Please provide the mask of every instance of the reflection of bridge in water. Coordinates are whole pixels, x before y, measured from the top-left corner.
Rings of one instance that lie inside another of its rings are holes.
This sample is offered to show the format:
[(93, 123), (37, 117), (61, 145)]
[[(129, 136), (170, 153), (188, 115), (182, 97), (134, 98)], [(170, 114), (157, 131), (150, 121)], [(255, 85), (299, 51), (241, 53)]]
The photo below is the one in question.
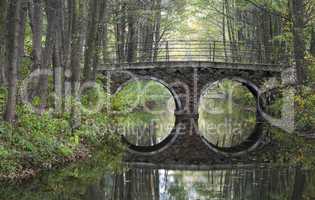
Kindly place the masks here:
[[(284, 46), (266, 46), (256, 43), (236, 43), (212, 41), (164, 41), (154, 48), (150, 48), (143, 44), (134, 44), (138, 47), (126, 54), (126, 48), (119, 45), (113, 46), (109, 61), (99, 71), (106, 74), (110, 81), (109, 89), (114, 93), (126, 84), (133, 80), (154, 80), (165, 86), (171, 93), (174, 98), (176, 107), (174, 128), (164, 140), (154, 146), (140, 146), (134, 145), (125, 140), (129, 145), (129, 152), (125, 159), (129, 161), (139, 162), (168, 163), (176, 162), (183, 163), (214, 163), (218, 164), (241, 157), (265, 143), (266, 130), (264, 127), (266, 123), (261, 114), (262, 109), (259, 102), (261, 93), (260, 89), (270, 77), (280, 80), (282, 70), (289, 65), (288, 57)], [(238, 145), (228, 148), (218, 147), (206, 140), (200, 133), (198, 127), (198, 120), (199, 116), (198, 109), (202, 92), (210, 84), (223, 79), (234, 80), (246, 87), (254, 95), (256, 102), (256, 125), (249, 137)], [(270, 52), (279, 52), (273, 54)]]

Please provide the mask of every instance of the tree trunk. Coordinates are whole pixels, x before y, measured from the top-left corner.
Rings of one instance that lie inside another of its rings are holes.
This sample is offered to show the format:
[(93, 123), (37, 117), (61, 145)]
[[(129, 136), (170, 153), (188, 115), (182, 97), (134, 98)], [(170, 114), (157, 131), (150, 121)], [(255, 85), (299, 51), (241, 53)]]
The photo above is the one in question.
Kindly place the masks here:
[[(225, 62), (227, 62), (227, 56), (226, 41), (226, 16), (225, 14), (226, 10), (225, 8), (227, 5), (226, 6), (227, 2), (225, 1), (223, 2), (222, 3), (222, 7), (223, 5), (222, 12), (223, 12), (222, 19), (222, 34), (223, 42), (224, 54)], [(234, 56), (233, 54), (232, 56)]]
[(71, 104), (70, 100), (71, 94), (71, 64), (71, 44), (73, 17), (73, 10), (74, 12), (73, 5), (73, 0), (67, 0), (65, 4), (63, 8), (64, 17), (63, 28), (62, 40), (63, 46), (63, 61), (62, 63), (64, 71), (64, 75), (63, 96), (63, 111), (70, 112), (71, 112)]
[(32, 32), (32, 50), (33, 66), (31, 70), (33, 71), (41, 68), (41, 64), (42, 48), (41, 42), (42, 36), (42, 5), (41, 0), (33, 0), (30, 4), (29, 8), (30, 20), (30, 24)]
[(134, 0), (128, 3), (128, 12), (127, 16), (128, 24), (128, 29), (127, 48), (127, 60), (129, 63), (135, 61), (135, 59), (137, 51), (137, 32), (136, 27), (135, 10), (136, 8)]
[(315, 57), (315, 23), (312, 28), (311, 41), (311, 43), (310, 52), (313, 57)]
[(4, 116), (4, 120), (9, 122), (13, 122), (15, 118), (16, 110), (17, 88), (17, 73), (19, 64), (18, 61), (18, 51), (19, 47), (18, 40), (19, 27), (21, 3), (21, 0), (11, 0), (9, 6), (7, 17), (7, 59), (8, 75), (7, 73), (8, 79), (8, 96)]
[(20, 14), (20, 18), (19, 23), (20, 23), (19, 28), (18, 39), (19, 47), (18, 52), (19, 56), (17, 57), (22, 58), (25, 54), (24, 50), (25, 44), (25, 26), (27, 11), (27, 3), (23, 2), (21, 4)]
[(107, 6), (107, 0), (103, 0), (99, 2), (98, 1), (97, 18), (97, 25), (95, 43), (95, 48), (93, 61), (92, 66), (92, 74), (91, 79), (92, 81), (96, 81), (97, 73), (98, 66), (101, 58), (104, 51), (105, 49), (105, 54), (106, 58), (103, 58), (103, 60), (107, 60), (108, 56), (106, 55), (107, 41), (107, 17), (108, 13)]
[(38, 94), (40, 95), (41, 103), (40, 108), (41, 112), (45, 110), (47, 108), (48, 90), (48, 73), (50, 69), (49, 68), (52, 63), (52, 57), (56, 36), (56, 18), (58, 6), (57, 5), (57, 1), (54, 1), (46, 0), (46, 8), (45, 8), (47, 16), (47, 32), (46, 36), (45, 47), (43, 51), (42, 60), (39, 79)]
[[(33, 63), (30, 70), (33, 72), (41, 69), (42, 57), (42, 32), (43, 22), (42, 5), (42, 1), (40, 0), (33, 0), (29, 2), (28, 10), (29, 16), (29, 21), (32, 33), (32, 50), (31, 54)], [(37, 95), (39, 91), (36, 90), (36, 86), (38, 86), (39, 77), (34, 77), (31, 83), (29, 99)]]
[(120, 62), (124, 62), (125, 60), (125, 48), (126, 24), (126, 3), (119, 3), (118, 6), (118, 11), (116, 11), (115, 15), (117, 23), (116, 24), (116, 34), (117, 52), (117, 61)]
[(101, 0), (101, 9), (98, 11), (100, 12), (99, 15), (100, 22), (99, 33), (98, 38), (102, 48), (102, 55), (104, 64), (106, 64), (107, 63), (109, 58), (107, 50), (107, 45), (108, 41), (107, 36), (108, 38), (108, 27), (107, 22), (108, 24), (108, 19), (107, 19), (109, 15), (108, 12), (109, 12), (107, 4), (107, 0), (103, 0), (102, 2)]
[(92, 74), (94, 70), (93, 67), (97, 54), (96, 55), (97, 47), (97, 30), (99, 21), (98, 18), (99, 17), (98, 13), (99, 5), (99, 1), (97, 0), (90, 0), (88, 19), (88, 26), (87, 32), (85, 54), (84, 59), (85, 57), (84, 66), (84, 74), (83, 72), (84, 80), (87, 81), (92, 80), (93, 75)]
[(156, 0), (155, 3), (156, 3), (155, 8), (155, 22), (154, 35), (155, 40), (154, 49), (153, 61), (157, 61), (158, 54), (160, 41), (161, 39), (161, 34), (160, 36), (161, 28), (161, 0)]
[[(228, 17), (226, 19), (227, 29), (229, 37), (230, 45), (230, 50), (233, 62), (234, 61), (239, 61), (240, 57), (238, 52), (237, 49), (237, 44), (238, 40), (235, 33), (236, 29), (233, 23), (234, 23), (232, 19)], [(232, 2), (225, 0), (223, 3), (225, 4), (226, 16), (231, 16), (232, 11), (234, 8)]]
[(81, 0), (72, 0), (72, 4), (70, 9), (72, 10), (72, 25), (71, 42), (71, 59), (70, 63), (72, 75), (71, 78), (71, 89), (72, 97), (74, 101), (72, 104), (71, 111), (71, 115), (72, 123), (71, 121), (72, 129), (73, 129), (77, 128), (80, 124), (80, 109), (77, 104), (77, 103), (80, 99), (79, 95), (80, 87), (80, 61), (82, 50), (82, 44), (81, 40), (82, 32), (83, 26), (82, 28), (83, 22), (82, 15), (84, 11), (84, 2)]
[(148, 0), (143, 3), (143, 7), (146, 12), (145, 16), (141, 17), (143, 18), (142, 23), (142, 28), (140, 29), (141, 33), (141, 35), (140, 37), (142, 38), (141, 45), (142, 46), (141, 51), (142, 55), (141, 57), (142, 61), (152, 61), (153, 55), (154, 29), (154, 22), (152, 19), (154, 15), (153, 14), (154, 6), (153, 1)]
[(56, 14), (56, 19), (57, 21), (55, 31), (56, 29), (55, 36), (55, 44), (54, 44), (52, 60), (54, 75), (54, 82), (55, 102), (55, 109), (56, 113), (61, 113), (62, 111), (62, 106), (63, 86), (63, 82), (64, 78), (63, 74), (64, 70), (63, 61), (62, 37), (63, 25), (63, 17), (64, 19), (62, 4), (63, 4), (63, 0), (55, 0), (56, 2), (57, 13)]
[(70, 71), (70, 61), (71, 47), (71, 43), (72, 23), (72, 16), (73, 16), (71, 8), (72, 6), (72, 0), (67, 0), (65, 4), (61, 4), (62, 6), (62, 11), (63, 18), (62, 16), (63, 21), (61, 22), (63, 31), (62, 38), (63, 59), (63, 63), (62, 63), (65, 70), (69, 69)]
[(6, 74), (5, 69), (5, 44), (6, 46), (5, 39), (6, 39), (5, 36), (6, 29), (5, 24), (6, 18), (7, 4), (7, 0), (3, 0), (1, 1), (0, 2), (0, 10), (3, 12), (0, 12), (0, 85), (4, 85), (7, 82), (5, 74)]
[(303, 84), (303, 83), (306, 79), (305, 66), (305, 62), (304, 58), (305, 52), (304, 30), (304, 7), (305, 1), (303, 0), (291, 0), (292, 2), (292, 14), (293, 28), (292, 32), (293, 32), (294, 53), (295, 62), (296, 66), (297, 84)]

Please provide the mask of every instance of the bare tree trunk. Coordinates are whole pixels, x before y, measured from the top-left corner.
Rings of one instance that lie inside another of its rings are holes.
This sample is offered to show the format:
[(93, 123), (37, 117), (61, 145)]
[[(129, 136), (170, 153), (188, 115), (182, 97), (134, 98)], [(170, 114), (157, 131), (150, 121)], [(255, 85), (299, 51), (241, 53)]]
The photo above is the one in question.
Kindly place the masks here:
[(63, 45), (63, 61), (62, 63), (64, 71), (64, 75), (63, 96), (63, 111), (70, 112), (71, 110), (71, 102), (69, 101), (71, 96), (71, 44), (72, 28), (73, 20), (73, 10), (74, 12), (73, 5), (73, 0), (66, 0), (63, 8), (64, 16), (62, 41)]
[(20, 14), (20, 18), (19, 23), (20, 23), (19, 28), (18, 39), (19, 47), (18, 52), (19, 56), (19, 59), (23, 57), (25, 54), (24, 48), (25, 46), (25, 25), (27, 14), (27, 3), (23, 2), (21, 4)]
[(5, 39), (5, 31), (6, 29), (5, 24), (6, 18), (7, 4), (7, 0), (3, 0), (1, 1), (0, 2), (0, 10), (3, 12), (0, 12), (0, 85), (6, 84), (7, 80), (6, 81), (5, 70), (5, 44), (6, 46)]
[(55, 99), (55, 109), (56, 113), (61, 113), (62, 111), (63, 82), (64, 78), (63, 74), (64, 70), (63, 65), (62, 41), (63, 21), (64, 16), (63, 7), (62, 9), (63, 0), (55, 0), (56, 2), (57, 13), (56, 18), (57, 22), (56, 24), (56, 28), (55, 43), (53, 51), (53, 59), (54, 79), (54, 90), (56, 98)]
[(303, 0), (291, 0), (292, 2), (292, 8), (293, 32), (294, 53), (296, 67), (297, 79), (297, 83), (302, 85), (306, 78), (305, 67), (305, 62), (304, 58), (305, 52), (304, 29), (304, 9), (305, 1)]
[(159, 49), (159, 45), (161, 38), (161, 6), (161, 0), (156, 0), (155, 3), (155, 19), (154, 38), (155, 42), (154, 46), (154, 50), (153, 61), (157, 61), (158, 53)]
[(97, 47), (97, 30), (99, 21), (98, 17), (99, 17), (98, 13), (99, 5), (99, 1), (97, 0), (90, 0), (88, 19), (88, 25), (86, 41), (86, 45), (84, 59), (85, 57), (84, 64), (84, 71), (83, 75), (85, 81), (92, 80), (93, 75), (92, 74), (94, 70), (93, 67), (97, 54), (96, 55)]
[(101, 9), (99, 11), (100, 26), (99, 27), (99, 34), (98, 38), (102, 48), (102, 52), (103, 62), (106, 63), (107, 63), (109, 58), (108, 54), (107, 49), (108, 25), (107, 26), (108, 21), (109, 11), (107, 3), (107, 0), (103, 0), (102, 2), (101, 0), (101, 6), (100, 4)]
[(136, 5), (135, 7), (136, 2), (132, 1), (130, 1), (128, 5), (127, 22), (128, 20), (128, 29), (127, 48), (127, 61), (129, 62), (133, 62), (136, 56), (137, 50), (137, 36), (136, 18), (135, 13)]
[(312, 28), (311, 41), (311, 43), (310, 52), (313, 57), (315, 57), (315, 23)]
[(9, 122), (13, 122), (15, 118), (16, 111), (17, 89), (17, 73), (19, 64), (18, 61), (18, 48), (19, 50), (18, 38), (20, 15), (21, 4), (21, 0), (10, 0), (9, 7), (7, 17), (7, 51), (8, 83), (8, 96), (4, 116), (4, 120)]
[[(235, 33), (236, 29), (234, 25), (232, 20), (228, 17), (226, 19), (226, 20), (228, 32), (229, 33), (230, 49), (233, 62), (234, 61), (239, 61), (239, 54), (237, 50), (237, 44), (236, 44), (238, 40), (237, 41), (236, 35)], [(227, 0), (224, 1), (226, 13), (227, 16), (232, 16), (231, 15), (231, 9), (234, 9), (232, 3)]]
[[(41, 69), (42, 59), (42, 32), (43, 22), (42, 5), (42, 1), (40, 0), (31, 0), (28, 5), (29, 20), (32, 33), (32, 52), (31, 54), (33, 62), (31, 68), (31, 72)], [(36, 86), (38, 86), (39, 77), (34, 77), (31, 83), (30, 93), (29, 97), (31, 98), (37, 95), (38, 95), (38, 91), (36, 90)]]
[(126, 37), (125, 39), (126, 33), (126, 3), (124, 2), (120, 3), (119, 1), (118, 4), (118, 9), (115, 14), (116, 20), (117, 21), (116, 26), (116, 34), (117, 52), (117, 58), (118, 62), (124, 62), (125, 60), (125, 44)]
[(55, 109), (56, 113), (61, 113), (62, 111), (62, 102), (63, 80), (63, 69), (61, 66), (61, 61), (60, 50), (59, 48), (55, 46), (53, 52), (52, 64), (53, 64), (54, 83), (55, 101)]
[(40, 71), (38, 90), (38, 93), (40, 96), (41, 101), (40, 110), (43, 111), (45, 110), (47, 106), (48, 90), (48, 77), (49, 67), (52, 63), (52, 57), (54, 45), (56, 37), (56, 21), (55, 17), (57, 12), (57, 1), (54, 1), (46, 0), (45, 11), (46, 9), (47, 19), (47, 29), (45, 47), (43, 51), (42, 57), (42, 61)]
[(41, 68), (42, 47), (41, 43), (42, 35), (42, 5), (41, 0), (32, 0), (32, 1), (29, 6), (30, 21), (30, 25), (32, 30), (32, 52), (33, 62), (33, 66), (31, 70), (33, 71)]
[[(226, 6), (226, 1), (225, 1), (221, 3), (223, 4), (222, 12), (225, 13), (222, 16), (222, 32), (223, 42), (224, 54), (225, 62), (227, 62), (227, 56), (226, 41), (226, 14), (225, 16), (226, 8), (225, 10)], [(234, 56), (233, 54), (232, 56)]]
[(75, 102), (73, 102), (71, 109), (71, 117), (72, 121), (71, 124), (73, 129), (77, 128), (80, 124), (80, 109), (77, 104), (77, 103), (80, 99), (79, 95), (80, 87), (80, 59), (82, 51), (82, 44), (81, 40), (82, 32), (83, 26), (82, 28), (83, 22), (82, 15), (84, 11), (84, 2), (81, 0), (72, 0), (72, 4), (70, 8), (72, 11), (72, 18), (71, 49), (71, 65), (70, 63), (72, 75), (71, 78), (71, 89), (72, 97)]
[(62, 41), (63, 47), (62, 45), (63, 53), (63, 65), (66, 71), (68, 68), (70, 71), (70, 61), (71, 47), (71, 43), (72, 23), (72, 16), (73, 16), (71, 8), (72, 6), (72, 0), (66, 0), (64, 4), (60, 4), (62, 5), (62, 12), (61, 10), (63, 17), (62, 16), (63, 21), (61, 22), (62, 24), (63, 33), (62, 36)]
[(141, 35), (140, 37), (142, 38), (141, 45), (141, 55), (142, 53), (141, 59), (144, 61), (152, 61), (153, 55), (154, 34), (154, 20), (151, 19), (154, 19), (154, 2), (149, 0), (147, 0), (142, 3), (143, 4), (142, 6), (145, 11), (146, 15), (141, 18), (143, 18), (141, 26), (142, 26), (140, 30), (141, 30)]

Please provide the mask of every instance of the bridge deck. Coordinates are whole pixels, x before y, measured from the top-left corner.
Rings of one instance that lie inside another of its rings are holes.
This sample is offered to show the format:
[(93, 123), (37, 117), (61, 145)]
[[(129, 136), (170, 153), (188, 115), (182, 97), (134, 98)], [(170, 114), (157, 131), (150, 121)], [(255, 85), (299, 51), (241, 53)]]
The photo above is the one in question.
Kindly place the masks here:
[(98, 67), (98, 71), (113, 71), (133, 69), (139, 69), (162, 68), (183, 68), (187, 67), (194, 68), (206, 68), (229, 69), (234, 69), (251, 70), (279, 72), (284, 71), (282, 70), (290, 66), (286, 65), (272, 64), (249, 64), (243, 63), (223, 62), (201, 61), (161, 61), (159, 62), (139, 62), (129, 63), (111, 64), (107, 64), (103, 66)]

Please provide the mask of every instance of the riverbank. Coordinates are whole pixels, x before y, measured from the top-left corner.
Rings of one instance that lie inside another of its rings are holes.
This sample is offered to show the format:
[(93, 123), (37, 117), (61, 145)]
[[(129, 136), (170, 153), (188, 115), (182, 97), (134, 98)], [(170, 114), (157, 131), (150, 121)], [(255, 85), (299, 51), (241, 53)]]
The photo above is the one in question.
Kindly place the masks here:
[[(38, 166), (31, 166), (28, 168), (23, 169), (23, 168), (18, 171), (6, 173), (1, 173), (0, 171), (0, 182), (22, 182), (36, 176), (43, 171), (52, 170), (62, 167), (66, 167), (69, 164), (79, 161), (83, 161), (92, 156), (91, 151), (90, 149), (83, 145), (80, 145), (80, 148), (73, 153), (74, 154), (67, 157), (60, 157), (56, 158), (53, 162), (44, 162), (42, 163)], [(26, 160), (23, 162), (27, 162)]]
[[(61, 169), (66, 168), (70, 165), (82, 162), (95, 162), (95, 160), (102, 160), (103, 165), (115, 165), (123, 160), (122, 159), (124, 150), (124, 146), (115, 140), (112, 140), (105, 143), (99, 144), (93, 146), (90, 144), (81, 144), (75, 149), (71, 155), (67, 156), (61, 156), (55, 155), (54, 159), (49, 161), (47, 160), (40, 163), (35, 163), (30, 160), (26, 159), (16, 158), (16, 162), (23, 163), (28, 163), (28, 166), (22, 166), (18, 170), (12, 171), (0, 171), (0, 182), (5, 183), (22, 183), (36, 177), (45, 172), (50, 172)], [(113, 147), (105, 146), (110, 143), (113, 143)], [(1, 163), (5, 162), (2, 159), (0, 162)]]
[(17, 110), (18, 114), (15, 123), (11, 124), (0, 120), (0, 181), (21, 181), (36, 176), (39, 172), (56, 168), (63, 167), (71, 163), (87, 159), (91, 157), (100, 148), (110, 156), (121, 154), (123, 147), (120, 141), (120, 135), (106, 132), (106, 128), (111, 121), (107, 114), (103, 112), (92, 114), (82, 114), (80, 126), (75, 129), (71, 128), (71, 118), (69, 113), (65, 113), (61, 115), (57, 115), (47, 112), (40, 114), (34, 113), (28, 106), (19, 105)]

